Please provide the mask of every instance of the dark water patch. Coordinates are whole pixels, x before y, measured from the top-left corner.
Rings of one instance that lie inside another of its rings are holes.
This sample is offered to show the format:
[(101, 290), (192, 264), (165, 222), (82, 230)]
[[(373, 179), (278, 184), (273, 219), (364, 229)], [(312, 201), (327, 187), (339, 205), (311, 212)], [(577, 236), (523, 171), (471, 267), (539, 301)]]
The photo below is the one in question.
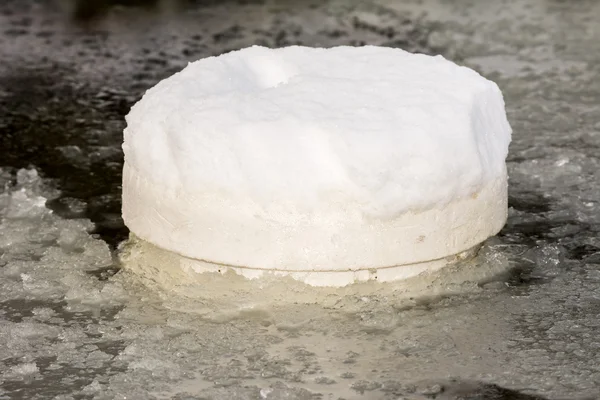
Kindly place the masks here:
[(69, 78), (73, 71), (63, 65), (52, 64), (44, 67), (21, 68), (8, 75), (0, 76), (0, 85), (5, 93), (0, 98), (0, 158), (3, 164), (18, 168), (26, 168), (32, 165), (41, 170), (43, 175), (56, 180), (62, 193), (60, 198), (48, 204), (60, 215), (64, 209), (59, 205), (62, 198), (78, 199), (88, 204), (84, 215), (97, 225), (96, 233), (113, 246), (128, 235), (120, 216), (121, 210), (120, 189), (123, 158), (120, 146), (124, 124), (124, 116), (129, 109), (131, 102), (130, 98), (93, 88), (86, 84), (71, 82)]
[(599, 247), (587, 244), (579, 244), (575, 243), (570, 246), (566, 246), (566, 247), (570, 254), (572, 259), (581, 260), (588, 256), (600, 251)]
[(160, 3), (160, 0), (74, 0), (72, 7), (72, 17), (75, 21), (82, 22), (89, 22), (105, 16), (113, 7), (133, 7), (142, 8), (148, 10), (155, 10)]
[(95, 270), (89, 271), (87, 273), (95, 277), (99, 280), (102, 281), (106, 281), (120, 271), (121, 267), (115, 265), (113, 266), (103, 267)]
[(532, 192), (528, 192), (522, 193), (509, 193), (508, 200), (508, 206), (516, 210), (528, 213), (537, 214), (548, 212), (552, 209), (551, 207), (552, 203), (550, 199), (538, 193)]
[(499, 386), (495, 384), (480, 382), (466, 382), (455, 380), (443, 385), (433, 385), (431, 391), (438, 393), (423, 393), (424, 397), (429, 399), (462, 400), (544, 400), (547, 398), (537, 395), (529, 394), (519, 391)]
[(522, 264), (512, 269), (506, 277), (506, 281), (511, 287), (519, 289), (526, 289), (532, 286), (545, 284), (552, 281), (553, 277), (542, 275), (536, 272), (533, 264)]
[(61, 301), (51, 302), (40, 300), (14, 299), (0, 302), (0, 310), (2, 310), (2, 319), (16, 323), (22, 322), (24, 318), (33, 317), (33, 309), (41, 307), (52, 309), (55, 313), (62, 313), (66, 303)]
[(513, 221), (509, 220), (498, 236), (503, 237), (507, 237), (512, 241), (517, 241), (523, 244), (534, 244), (538, 240), (545, 240), (550, 243), (559, 241), (566, 238), (572, 238), (591, 231), (591, 225), (574, 220), (561, 220), (546, 218), (538, 218), (538, 219), (522, 221)]
[(68, 303), (61, 300), (50, 302), (47, 300), (39, 300), (19, 298), (0, 302), (0, 309), (2, 312), (2, 319), (16, 323), (23, 322), (23, 319), (33, 317), (35, 308), (48, 308), (55, 312), (55, 316), (61, 320), (55, 323), (45, 322), (51, 325), (56, 325), (71, 324), (75, 323), (84, 325), (97, 323), (100, 321), (113, 321), (118, 312), (122, 310), (122, 306), (103, 308), (95, 313), (91, 312), (72, 312), (67, 310)]

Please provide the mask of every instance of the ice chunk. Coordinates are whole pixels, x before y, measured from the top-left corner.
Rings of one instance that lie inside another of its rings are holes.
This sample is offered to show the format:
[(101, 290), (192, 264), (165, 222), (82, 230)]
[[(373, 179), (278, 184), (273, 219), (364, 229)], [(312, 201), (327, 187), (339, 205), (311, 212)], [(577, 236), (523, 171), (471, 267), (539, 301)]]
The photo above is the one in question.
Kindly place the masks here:
[(23, 363), (25, 364), (20, 364), (12, 367), (6, 376), (7, 378), (12, 379), (17, 379), (21, 378), (22, 379), (28, 376), (35, 374), (39, 372), (39, 370), (36, 363)]
[[(498, 231), (506, 220), (506, 156), (512, 132), (505, 115), (503, 98), (498, 86), (472, 70), (438, 57), (409, 53), (402, 50), (369, 46), (325, 49), (296, 46), (273, 50), (257, 46), (198, 61), (149, 90), (127, 115), (124, 148), (123, 219), (137, 236), (164, 248), (195, 259), (234, 266), (291, 271), (361, 270), (365, 272), (328, 279), (347, 281), (370, 279), (391, 280), (414, 275), (422, 270), (390, 270), (369, 274), (365, 270), (434, 260), (465, 251)], [(304, 274), (297, 278), (312, 283), (314, 277)]]

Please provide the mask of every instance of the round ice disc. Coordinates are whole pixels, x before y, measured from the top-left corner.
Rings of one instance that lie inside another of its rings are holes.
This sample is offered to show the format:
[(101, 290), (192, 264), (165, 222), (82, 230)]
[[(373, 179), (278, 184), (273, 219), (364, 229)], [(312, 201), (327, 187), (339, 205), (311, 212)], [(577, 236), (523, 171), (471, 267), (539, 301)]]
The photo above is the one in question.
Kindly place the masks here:
[(323, 49), (300, 47), (269, 49), (257, 46), (191, 63), (185, 69), (152, 87), (128, 114), (124, 140), (123, 219), (134, 235), (158, 247), (179, 254), (199, 272), (231, 269), (249, 278), (268, 273), (288, 275), (314, 285), (343, 285), (359, 280), (392, 280), (406, 278), (426, 270), (439, 268), (498, 232), (507, 220), (507, 177), (505, 163), (511, 133), (499, 87), (472, 70), (443, 59), (394, 49), (368, 46)]

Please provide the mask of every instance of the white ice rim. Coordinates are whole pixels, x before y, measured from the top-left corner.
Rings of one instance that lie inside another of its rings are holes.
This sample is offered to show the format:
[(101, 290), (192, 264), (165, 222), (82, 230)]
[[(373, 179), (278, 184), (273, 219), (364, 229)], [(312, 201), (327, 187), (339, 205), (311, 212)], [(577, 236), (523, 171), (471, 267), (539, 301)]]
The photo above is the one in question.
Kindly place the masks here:
[(123, 217), (126, 224), (136, 236), (158, 247), (180, 255), (195, 272), (216, 271), (224, 267), (249, 278), (253, 278), (268, 273), (288, 275), (310, 284), (322, 286), (374, 279), (381, 281), (405, 279), (427, 270), (435, 270), (447, 265), (454, 256), (467, 253), (488, 238), (498, 233), (505, 223), (507, 215), (507, 180), (506, 175), (491, 181), (473, 195), (457, 199), (442, 207), (416, 213), (405, 213), (393, 219), (383, 221), (360, 219), (351, 214), (325, 219), (305, 218), (295, 219), (293, 225), (274, 222), (286, 217), (279, 214), (263, 218), (257, 217), (256, 204), (250, 201), (242, 205), (217, 193), (200, 196), (187, 193), (181, 189), (167, 189), (140, 175), (136, 169), (125, 163), (123, 174)]

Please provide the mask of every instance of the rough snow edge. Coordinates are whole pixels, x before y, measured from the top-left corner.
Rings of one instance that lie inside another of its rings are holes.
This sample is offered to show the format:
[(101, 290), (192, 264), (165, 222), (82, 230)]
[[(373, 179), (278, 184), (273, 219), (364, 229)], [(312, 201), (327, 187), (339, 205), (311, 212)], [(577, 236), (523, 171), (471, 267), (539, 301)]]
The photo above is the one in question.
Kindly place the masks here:
[[(373, 273), (368, 270), (395, 270), (387, 280), (403, 279), (439, 265), (442, 259), (467, 251), (500, 231), (507, 219), (507, 179), (505, 175), (490, 182), (480, 191), (464, 198), (459, 198), (440, 208), (402, 214), (393, 219), (381, 220), (365, 217), (347, 204), (335, 205), (318, 214), (305, 215), (285, 209), (264, 210), (250, 200), (228, 197), (226, 193), (191, 194), (181, 190), (167, 189), (138, 174), (136, 170), (125, 163), (123, 174), (123, 216), (125, 223), (136, 236), (159, 247), (200, 262), (236, 268), (246, 277), (255, 277), (267, 271), (303, 274), (318, 272), (346, 272), (350, 275), (364, 277)], [(399, 271), (404, 267), (419, 272)], [(312, 277), (299, 280), (314, 281)]]

